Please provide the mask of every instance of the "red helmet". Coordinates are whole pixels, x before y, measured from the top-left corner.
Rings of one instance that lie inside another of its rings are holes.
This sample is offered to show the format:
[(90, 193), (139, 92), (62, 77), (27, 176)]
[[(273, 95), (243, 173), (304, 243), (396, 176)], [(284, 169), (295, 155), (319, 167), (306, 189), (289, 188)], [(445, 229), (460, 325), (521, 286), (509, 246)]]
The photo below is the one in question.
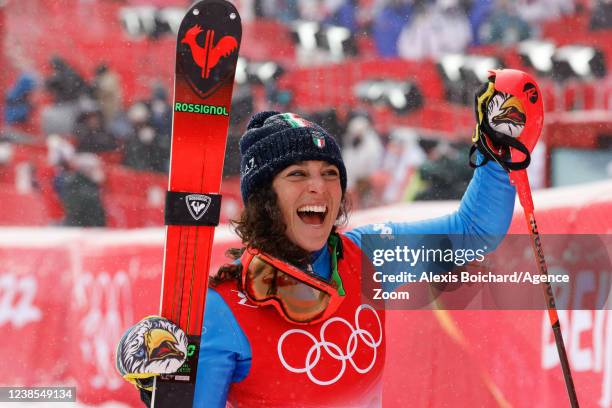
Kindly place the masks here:
[[(518, 170), (528, 166), (530, 159), (530, 154), (535, 146), (540, 135), (543, 123), (543, 109), (541, 93), (535, 80), (527, 73), (512, 69), (489, 70), (489, 81), (476, 96), (476, 107), (477, 125), (473, 140), (475, 144), (473, 150), (477, 148), (484, 154), (486, 159), (493, 159), (501, 164), (507, 170)], [(506, 133), (499, 128), (507, 129)], [(492, 115), (496, 109), (498, 114)]]

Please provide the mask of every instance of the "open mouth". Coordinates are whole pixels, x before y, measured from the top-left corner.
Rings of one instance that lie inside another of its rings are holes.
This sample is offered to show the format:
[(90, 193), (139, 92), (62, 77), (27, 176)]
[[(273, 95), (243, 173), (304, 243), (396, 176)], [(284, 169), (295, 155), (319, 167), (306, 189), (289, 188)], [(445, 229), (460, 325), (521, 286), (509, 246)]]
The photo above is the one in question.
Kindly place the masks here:
[(311, 225), (320, 225), (324, 222), (327, 212), (327, 205), (306, 205), (297, 209), (297, 214), (300, 219), (306, 224)]
[(151, 361), (158, 360), (163, 360), (169, 358), (175, 358), (182, 359), (184, 356), (182, 352), (176, 348), (176, 346), (170, 342), (164, 340), (160, 346), (156, 348), (151, 351), (150, 359)]
[(497, 125), (498, 124), (509, 123), (518, 126), (525, 126), (525, 114), (518, 109), (513, 107), (509, 107), (500, 114), (493, 118), (493, 123)]

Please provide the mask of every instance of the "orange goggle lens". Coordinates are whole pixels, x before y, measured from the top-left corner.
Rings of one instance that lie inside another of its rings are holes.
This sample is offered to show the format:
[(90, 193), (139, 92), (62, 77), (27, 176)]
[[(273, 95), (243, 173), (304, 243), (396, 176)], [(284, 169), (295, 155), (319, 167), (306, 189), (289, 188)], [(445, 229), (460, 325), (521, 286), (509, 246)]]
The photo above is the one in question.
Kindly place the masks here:
[(241, 259), (243, 267), (242, 284), (246, 295), (253, 303), (261, 305), (272, 304), (279, 310), (285, 319), (291, 322), (305, 324), (311, 324), (325, 319), (336, 311), (342, 299), (334, 286), (298, 268), (253, 250), (246, 250)]

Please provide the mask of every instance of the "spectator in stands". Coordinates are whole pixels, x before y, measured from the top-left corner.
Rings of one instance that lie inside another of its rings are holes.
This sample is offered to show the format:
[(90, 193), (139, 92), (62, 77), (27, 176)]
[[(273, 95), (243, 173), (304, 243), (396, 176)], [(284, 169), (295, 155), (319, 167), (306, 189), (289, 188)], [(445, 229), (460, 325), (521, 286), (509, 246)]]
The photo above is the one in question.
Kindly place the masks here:
[[(278, 6), (276, 13), (276, 18), (285, 23), (290, 23), (300, 18), (298, 6), (298, 0), (279, 0), (277, 4)], [(257, 3), (257, 0), (254, 1)]]
[(278, 0), (253, 0), (253, 5), (256, 18), (279, 18), (282, 14), (282, 10), (285, 2)]
[[(240, 164), (239, 141), (254, 109), (254, 98), (251, 84), (244, 83), (235, 86), (232, 98), (231, 107), (230, 125), (227, 139), (223, 173), (224, 178), (240, 175)], [(275, 100), (278, 99), (278, 95), (267, 95), (268, 104), (273, 103), (269, 101), (270, 96)], [(269, 86), (265, 86), (266, 92), (269, 90)], [(281, 111), (291, 111), (287, 110), (275, 109)]]
[(73, 132), (76, 139), (76, 149), (80, 152), (100, 152), (111, 151), (117, 148), (117, 144), (112, 134), (105, 129), (103, 115), (96, 102), (91, 99), (82, 99), (80, 105), (80, 110), (78, 114)]
[(558, 19), (564, 15), (574, 13), (574, 0), (513, 0), (516, 4), (517, 14), (530, 25), (532, 32), (536, 31), (540, 24), (546, 21)]
[(344, 27), (348, 29), (353, 33), (357, 32), (359, 28), (357, 18), (357, 0), (326, 0), (323, 2), (324, 6), (324, 13), (325, 17), (323, 23), (325, 24)]
[(398, 55), (397, 46), (398, 39), (403, 27), (407, 25), (411, 19), (412, 13), (412, 2), (409, 0), (384, 0), (382, 8), (375, 14), (372, 27), (372, 34), (378, 54), (382, 57), (395, 57)]
[(79, 74), (62, 58), (58, 56), (53, 56), (50, 61), (52, 68), (52, 72), (45, 82), (46, 87), (53, 96), (55, 103), (60, 103), (64, 102), (75, 101), (82, 96), (90, 94), (90, 89), (83, 77)]
[(512, 44), (529, 38), (532, 34), (532, 30), (529, 24), (519, 14), (517, 4), (514, 0), (496, 0), (494, 8), (490, 17), (481, 26), (479, 30), (479, 42), (483, 44), (497, 43), (506, 44)]
[(612, 0), (598, 0), (593, 8), (590, 23), (590, 30), (599, 30), (608, 29), (612, 28)]
[(101, 197), (101, 184), (104, 180), (104, 174), (100, 160), (94, 154), (88, 153), (82, 153), (76, 155), (66, 166), (64, 171), (56, 184), (59, 188), (59, 193), (64, 209), (65, 214), (64, 225), (78, 227), (102, 227), (106, 226), (106, 216)]
[(40, 112), (42, 129), (45, 135), (56, 134), (60, 134), (64, 135), (73, 134), (76, 124), (76, 120), (79, 113), (78, 102), (74, 102), (48, 105), (42, 107)]
[(391, 132), (382, 163), (381, 176), (382, 174), (384, 182), (381, 204), (396, 203), (402, 201), (412, 201), (416, 192), (420, 187), (420, 179), (416, 171), (424, 162), (427, 158), (425, 152), (419, 144), (419, 135), (414, 129), (406, 128), (399, 128)]
[(168, 101), (168, 93), (162, 84), (153, 84), (151, 100), (149, 101), (151, 118), (150, 116), (151, 124), (157, 133), (157, 134), (168, 140), (168, 150), (172, 128), (172, 115), (173, 113), (171, 104)]
[(415, 195), (414, 200), (453, 200), (461, 198), (472, 176), (473, 170), (465, 165), (465, 161), (469, 151), (468, 145), (455, 146), (443, 141), (435, 141), (425, 140), (420, 144), (427, 152), (428, 159), (418, 170), (420, 178), (424, 183), (422, 190)]
[(359, 115), (351, 119), (348, 123), (347, 130), (343, 138), (343, 144), (342, 155), (345, 161), (347, 168), (347, 189), (351, 190), (356, 193), (360, 206), (367, 206), (367, 203), (371, 201), (370, 193), (371, 193), (369, 178), (376, 170), (380, 169), (382, 158), (384, 154), (384, 147), (379, 136), (374, 129), (370, 121), (367, 117)]
[(52, 68), (52, 73), (45, 79), (45, 87), (50, 93), (53, 100), (53, 104), (45, 107), (41, 110), (41, 122), (43, 130), (45, 134), (73, 134), (76, 124), (77, 118), (80, 112), (79, 105), (79, 99), (90, 94), (90, 88), (82, 77), (60, 57), (54, 56), (50, 61)]
[(437, 58), (446, 53), (459, 53), (464, 51), (471, 41), (471, 31), (468, 19), (458, 0), (440, 0), (430, 3), (425, 0), (417, 0), (414, 5), (414, 13), (412, 21), (404, 27), (398, 39), (398, 53), (403, 58), (417, 60), (425, 58)]
[(138, 170), (161, 172), (167, 172), (169, 159), (169, 134), (164, 135), (157, 132), (151, 121), (152, 115), (149, 105), (145, 102), (137, 102), (128, 110), (128, 118), (132, 126), (132, 132), (125, 144), (125, 151), (123, 164)]
[(101, 64), (96, 67), (94, 80), (92, 86), (93, 95), (99, 106), (104, 119), (104, 123), (106, 127), (110, 126), (120, 113), (122, 109), (122, 90), (119, 76), (105, 64)]
[(26, 72), (20, 75), (13, 87), (8, 90), (5, 97), (5, 109), (4, 113), (5, 123), (8, 125), (25, 124), (30, 121), (33, 106), (30, 99), (32, 93), (36, 87), (36, 80), (34, 74)]
[(495, 4), (495, 0), (474, 0), (472, 3), (468, 13), (468, 17), (472, 33), (472, 44), (476, 45), (480, 44), (480, 30), (483, 24), (488, 21), (494, 9)]

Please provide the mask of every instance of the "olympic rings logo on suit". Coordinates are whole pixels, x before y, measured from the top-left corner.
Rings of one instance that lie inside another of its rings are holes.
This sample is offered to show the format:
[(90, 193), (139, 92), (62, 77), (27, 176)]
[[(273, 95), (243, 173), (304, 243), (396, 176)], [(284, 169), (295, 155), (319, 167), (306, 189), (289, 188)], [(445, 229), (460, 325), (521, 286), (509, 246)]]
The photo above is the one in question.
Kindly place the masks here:
[[(320, 340), (310, 333), (301, 329), (291, 329), (282, 334), (278, 342), (277, 349), (280, 360), (284, 367), (291, 372), (301, 374), (306, 373), (308, 377), (313, 383), (323, 386), (334, 384), (342, 377), (346, 369), (348, 361), (355, 370), (360, 374), (364, 374), (370, 371), (373, 367), (376, 361), (378, 348), (381, 344), (383, 339), (383, 328), (379, 317), (372, 305), (362, 304), (355, 310), (355, 327), (345, 319), (339, 317), (335, 317), (327, 320), (320, 328)], [(286, 360), (284, 356), (282, 347), (284, 342), (289, 335), (304, 335), (312, 340), (313, 344), (307, 352), (306, 359), (303, 367), (292, 367)], [(322, 354), (321, 348), (335, 360), (341, 363), (340, 370), (336, 376), (329, 380), (323, 380), (315, 377), (312, 371), (313, 368), (317, 366)], [(345, 325), (351, 330), (351, 334), (346, 345), (343, 350), (340, 346), (325, 339), (325, 334), (328, 327), (336, 321)], [(374, 315), (378, 323), (380, 336), (376, 341), (372, 334), (366, 330), (360, 327), (359, 317), (361, 312), (366, 309), (370, 310)], [(353, 359), (358, 347), (358, 339), (360, 339), (365, 345), (373, 350), (373, 355), (372, 360), (368, 366), (363, 368), (358, 366)]]

